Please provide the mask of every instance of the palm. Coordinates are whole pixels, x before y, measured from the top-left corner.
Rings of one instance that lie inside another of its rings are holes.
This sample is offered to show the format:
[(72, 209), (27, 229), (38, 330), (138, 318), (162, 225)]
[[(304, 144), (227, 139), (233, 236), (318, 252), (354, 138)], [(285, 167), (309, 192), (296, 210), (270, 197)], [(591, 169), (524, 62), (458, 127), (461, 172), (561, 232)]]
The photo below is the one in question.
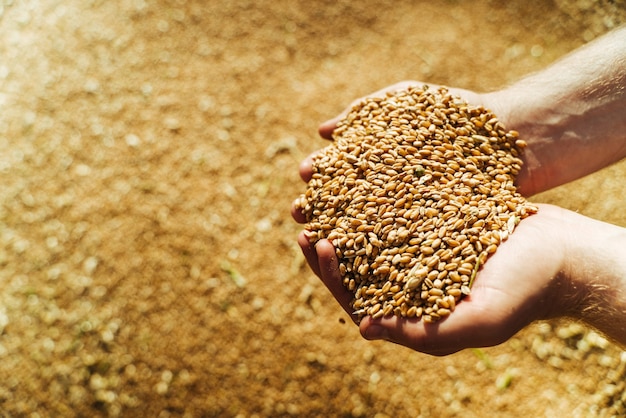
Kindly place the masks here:
[[(549, 308), (553, 303), (550, 299), (559, 283), (555, 279), (560, 267), (560, 258), (556, 231), (552, 234), (556, 219), (562, 215), (562, 209), (542, 204), (538, 213), (522, 221), (508, 241), (504, 242), (479, 272), (473, 286), (472, 294), (464, 299), (449, 318), (434, 324), (427, 324), (420, 320), (390, 317), (374, 320), (368, 316), (360, 322), (361, 333), (367, 338), (380, 338), (374, 331), (375, 326), (383, 329), (385, 338), (414, 349), (436, 355), (444, 355), (469, 347), (489, 346), (501, 343), (532, 321), (550, 315)], [(303, 232), (299, 238), (299, 243), (310, 267), (322, 280), (350, 316), (352, 311), (350, 305), (352, 294), (342, 286), (333, 245), (324, 239), (313, 248)], [(466, 90), (450, 89), (451, 93), (462, 97), (473, 104), (482, 104), (489, 108), (490, 103), (483, 103), (487, 97)], [(333, 130), (343, 114), (323, 124), (320, 128), (320, 135), (330, 140)], [(300, 166), (300, 176), (307, 182), (311, 176), (311, 158), (307, 158)], [(378, 96), (388, 91), (407, 87), (416, 82), (403, 82), (375, 93), (371, 96)], [(306, 221), (301, 213), (293, 210), (292, 214), (295, 220), (302, 223)]]
[[(562, 209), (542, 204), (538, 213), (522, 221), (512, 236), (504, 242), (479, 272), (473, 286), (471, 295), (460, 302), (451, 316), (437, 323), (428, 324), (418, 320), (395, 317), (388, 317), (374, 320), (369, 317), (364, 318), (360, 325), (361, 332), (367, 338), (372, 338), (371, 330), (373, 325), (381, 326), (387, 333), (387, 339), (416, 350), (436, 355), (449, 354), (464, 348), (496, 345), (503, 342), (532, 321), (550, 316), (555, 301), (551, 300), (558, 289), (559, 283), (556, 279), (561, 263), (557, 241), (552, 231), (553, 226), (561, 215)], [(299, 242), (311, 267), (322, 280), (347, 313), (351, 313), (350, 303), (352, 296), (342, 285), (333, 248), (329, 241), (321, 241), (315, 248), (311, 247), (305, 237), (301, 236)]]

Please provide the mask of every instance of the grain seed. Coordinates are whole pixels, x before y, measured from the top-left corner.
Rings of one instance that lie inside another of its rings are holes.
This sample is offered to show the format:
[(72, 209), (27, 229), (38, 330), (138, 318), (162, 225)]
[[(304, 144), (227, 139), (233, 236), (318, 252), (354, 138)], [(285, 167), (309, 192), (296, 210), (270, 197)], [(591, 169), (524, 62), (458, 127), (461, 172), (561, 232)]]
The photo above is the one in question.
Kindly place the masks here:
[(537, 212), (537, 208), (517, 193), (514, 182), (523, 162), (519, 157), (526, 144), (516, 131), (506, 131), (495, 115), (483, 107), (470, 105), (451, 95), (444, 87), (434, 90), (424, 86), (417, 86), (362, 100), (338, 123), (332, 144), (317, 154), (313, 161), (313, 174), (305, 192), (293, 204), (306, 217), (309, 242), (313, 244), (326, 237), (334, 244), (343, 285), (355, 295), (352, 305), (357, 321), (367, 314), (376, 317), (392, 315), (422, 318), (425, 322), (433, 322), (449, 316), (464, 295), (468, 295), (479, 268), (516, 229), (518, 222)]

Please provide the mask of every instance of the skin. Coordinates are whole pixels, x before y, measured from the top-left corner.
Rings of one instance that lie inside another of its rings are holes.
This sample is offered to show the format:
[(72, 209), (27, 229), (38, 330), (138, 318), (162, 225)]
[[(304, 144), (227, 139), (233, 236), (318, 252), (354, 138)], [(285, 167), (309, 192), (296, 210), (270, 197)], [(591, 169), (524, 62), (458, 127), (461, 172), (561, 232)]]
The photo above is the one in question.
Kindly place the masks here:
[[(619, 345), (626, 346), (626, 229), (589, 218), (555, 206), (541, 204), (538, 213), (522, 221), (508, 240), (502, 243), (477, 274), (470, 296), (464, 298), (449, 317), (433, 324), (393, 316), (376, 319), (367, 316), (357, 325), (365, 339), (383, 339), (432, 355), (447, 355), (466, 348), (492, 346), (504, 342), (533, 321), (558, 317), (570, 317), (597, 329)], [(524, 165), (517, 179), (518, 191), (527, 196), (546, 190), (596, 171), (626, 157), (626, 27), (621, 27), (565, 57), (544, 70), (497, 92), (481, 94), (466, 90), (450, 88), (450, 92), (473, 104), (480, 104), (493, 111), (508, 129), (517, 130), (528, 145), (522, 157)], [(342, 285), (334, 248), (328, 240), (322, 240), (312, 247), (304, 230), (297, 239), (310, 267), (323, 282), (346, 312), (352, 316), (351, 295)], [(348, 112), (343, 113), (321, 125), (318, 131), (323, 138), (330, 139), (338, 121)], [(312, 155), (301, 163), (299, 170), (302, 180), (309, 181), (312, 173)], [(369, 95), (378, 97), (388, 91), (422, 83), (408, 80)], [(297, 222), (305, 223), (304, 215), (292, 208), (292, 215)]]

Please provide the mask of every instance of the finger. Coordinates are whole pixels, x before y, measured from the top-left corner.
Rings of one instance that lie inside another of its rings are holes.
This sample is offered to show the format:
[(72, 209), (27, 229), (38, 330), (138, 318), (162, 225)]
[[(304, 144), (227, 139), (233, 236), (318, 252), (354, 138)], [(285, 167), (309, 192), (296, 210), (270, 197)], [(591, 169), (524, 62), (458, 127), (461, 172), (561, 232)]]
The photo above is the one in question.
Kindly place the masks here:
[(300, 247), (307, 262), (309, 266), (318, 277), (321, 277), (318, 259), (316, 251), (314, 245), (310, 241), (306, 231), (302, 231), (299, 235), (297, 240)]
[(300, 163), (299, 168), (299, 172), (300, 176), (303, 181), (308, 182), (311, 180), (313, 173), (313, 161), (314, 157), (317, 153), (316, 151), (308, 156)]
[[(394, 316), (375, 319), (367, 317), (362, 320), (360, 324), (360, 331), (363, 337), (370, 340), (383, 339), (412, 349), (427, 354), (438, 356), (448, 355), (456, 352), (468, 347), (467, 342), (459, 336), (444, 329), (445, 322), (451, 320), (451, 318), (435, 323), (426, 324), (423, 320), (402, 318)], [(452, 342), (450, 336), (455, 336)]]
[(487, 347), (499, 344), (510, 338), (519, 328), (497, 319), (488, 308), (489, 304), (482, 303), (484, 295), (477, 295), (474, 299), (470, 296), (461, 301), (451, 316), (435, 323), (426, 323), (422, 320), (393, 317), (380, 318), (375, 320), (369, 317), (360, 322), (360, 331), (365, 339), (384, 339), (407, 347), (417, 351), (436, 356), (442, 356), (451, 354), (467, 348)]
[(303, 224), (307, 222), (307, 219), (304, 213), (297, 207), (295, 202), (293, 202), (291, 208), (291, 214), (293, 219), (298, 223)]
[(319, 126), (318, 131), (320, 136), (325, 139), (332, 140), (332, 132), (336, 129), (338, 122), (347, 114), (347, 110), (338, 115), (338, 116), (323, 123)]
[(412, 349), (427, 354), (439, 356), (448, 355), (466, 348), (466, 341), (457, 338), (456, 343), (451, 343), (444, 338), (441, 333), (441, 327), (448, 319), (435, 323), (426, 324), (423, 320), (412, 318), (402, 318), (394, 316), (375, 319), (367, 317), (362, 320), (360, 324), (360, 331), (363, 337), (369, 340), (374, 340), (383, 339)]
[(319, 263), (320, 272), (320, 276), (323, 282), (348, 315), (354, 320), (353, 311), (351, 304), (353, 296), (343, 285), (341, 275), (339, 269), (339, 265), (334, 246), (329, 240), (325, 239), (319, 241), (315, 247)]
[[(302, 180), (308, 183), (312, 177), (313, 173), (312, 164), (313, 166), (313, 159), (316, 153), (316, 152), (306, 157), (299, 165), (299, 173)], [(301, 211), (296, 208), (295, 202), (292, 203), (291, 212), (292, 216), (296, 222), (301, 223), (307, 222), (305, 215)]]

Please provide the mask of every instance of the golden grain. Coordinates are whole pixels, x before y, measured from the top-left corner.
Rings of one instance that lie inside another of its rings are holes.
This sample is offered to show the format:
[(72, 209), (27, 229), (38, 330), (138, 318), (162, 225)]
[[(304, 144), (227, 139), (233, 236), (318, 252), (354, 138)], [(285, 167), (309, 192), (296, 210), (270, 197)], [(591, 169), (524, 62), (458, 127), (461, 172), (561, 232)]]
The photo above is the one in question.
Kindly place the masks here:
[(472, 106), (450, 95), (445, 88), (412, 87), (377, 98), (364, 99), (335, 128), (334, 141), (314, 158), (312, 177), (304, 194), (295, 200), (295, 206), (306, 216), (311, 244), (327, 237), (335, 245), (343, 284), (355, 295), (352, 305), (359, 320), (365, 315), (419, 317), (428, 322), (447, 317), (464, 295), (468, 295), (478, 267), (512, 234), (520, 220), (538, 211), (515, 191), (514, 180), (522, 165), (519, 155), (526, 144), (515, 131), (506, 131), (495, 115), (481, 107)]
[(451, 312), (450, 309), (445, 308), (441, 308), (437, 310), (436, 314), (440, 317), (445, 317), (449, 316)]
[(433, 288), (428, 291), (430, 296), (441, 296), (443, 295), (443, 291), (441, 289), (435, 288)]
[(448, 288), (446, 291), (447, 294), (454, 297), (460, 297), (462, 293), (460, 289), (458, 288)]
[(393, 312), (393, 308), (394, 308), (392, 304), (387, 304), (383, 309), (383, 316), (390, 316)]

